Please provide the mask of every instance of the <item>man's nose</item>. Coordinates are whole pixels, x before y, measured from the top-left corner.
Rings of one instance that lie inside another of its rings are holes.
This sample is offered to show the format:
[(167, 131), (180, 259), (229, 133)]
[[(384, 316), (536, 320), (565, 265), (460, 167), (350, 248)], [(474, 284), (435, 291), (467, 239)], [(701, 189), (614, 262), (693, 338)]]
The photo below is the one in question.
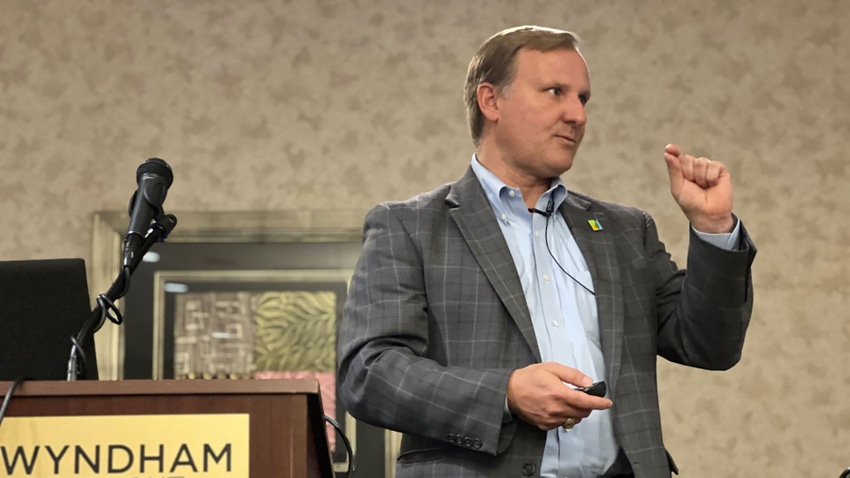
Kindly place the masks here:
[(587, 121), (586, 108), (582, 101), (577, 97), (573, 97), (568, 101), (564, 102), (563, 121), (581, 126), (583, 126)]

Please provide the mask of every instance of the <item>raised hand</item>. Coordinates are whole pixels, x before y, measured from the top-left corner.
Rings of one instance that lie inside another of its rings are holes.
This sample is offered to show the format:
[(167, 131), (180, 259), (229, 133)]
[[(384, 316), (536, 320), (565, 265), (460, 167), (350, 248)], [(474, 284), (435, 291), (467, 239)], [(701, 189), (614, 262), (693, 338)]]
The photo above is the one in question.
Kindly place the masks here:
[(734, 220), (732, 216), (733, 192), (730, 174), (723, 163), (702, 157), (698, 158), (685, 153), (678, 145), (670, 144), (665, 147), (665, 160), (667, 165), (672, 195), (696, 230), (707, 233), (730, 233), (734, 226)]

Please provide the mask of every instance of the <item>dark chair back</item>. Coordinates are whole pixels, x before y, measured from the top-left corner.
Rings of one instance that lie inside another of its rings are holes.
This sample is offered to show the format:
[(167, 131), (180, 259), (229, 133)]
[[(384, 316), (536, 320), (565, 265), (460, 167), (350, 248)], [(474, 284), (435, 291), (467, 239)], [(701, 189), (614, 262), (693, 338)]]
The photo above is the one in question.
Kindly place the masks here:
[[(13, 380), (20, 378), (39, 380), (62, 380), (66, 378), (68, 361), (72, 345), (71, 336), (75, 336), (90, 315), (91, 308), (84, 261), (80, 259), (48, 259), (44, 260), (0, 261), (0, 380)], [(96, 360), (93, 341), (89, 339), (84, 348), (89, 368), (88, 378), (97, 379)]]

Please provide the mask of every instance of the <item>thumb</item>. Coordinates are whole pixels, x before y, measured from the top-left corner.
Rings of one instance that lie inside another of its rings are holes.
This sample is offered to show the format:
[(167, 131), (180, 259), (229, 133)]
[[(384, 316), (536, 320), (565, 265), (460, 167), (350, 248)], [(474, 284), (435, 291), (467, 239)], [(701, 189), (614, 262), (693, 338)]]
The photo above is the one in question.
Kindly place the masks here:
[(593, 380), (588, 376), (578, 370), (558, 363), (551, 362), (546, 364), (546, 370), (555, 375), (561, 381), (577, 386), (589, 386), (593, 384)]

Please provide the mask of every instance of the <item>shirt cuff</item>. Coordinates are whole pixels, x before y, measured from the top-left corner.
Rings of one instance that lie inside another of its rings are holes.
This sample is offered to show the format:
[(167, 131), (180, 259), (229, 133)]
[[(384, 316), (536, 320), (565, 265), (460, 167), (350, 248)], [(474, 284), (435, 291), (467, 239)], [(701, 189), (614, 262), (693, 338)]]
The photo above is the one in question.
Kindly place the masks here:
[(739, 249), (738, 245), (740, 237), (740, 220), (736, 217), (733, 216), (735, 220), (735, 225), (733, 229), (730, 233), (716, 234), (702, 232), (697, 230), (692, 225), (691, 227), (698, 237), (703, 241), (722, 249), (729, 251), (735, 251)]
[(511, 421), (512, 421), (512, 415), (509, 409), (507, 397), (505, 399), (504, 409), (503, 412), (502, 423), (507, 423)]

